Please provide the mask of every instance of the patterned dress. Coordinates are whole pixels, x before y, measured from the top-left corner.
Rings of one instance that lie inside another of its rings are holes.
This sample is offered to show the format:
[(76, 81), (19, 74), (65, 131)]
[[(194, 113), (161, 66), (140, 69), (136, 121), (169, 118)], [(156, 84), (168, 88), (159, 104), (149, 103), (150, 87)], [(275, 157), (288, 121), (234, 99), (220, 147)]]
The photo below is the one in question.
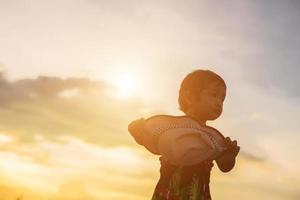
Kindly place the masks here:
[(151, 200), (211, 200), (209, 185), (210, 179), (210, 172), (213, 165), (212, 161), (206, 161), (200, 164), (189, 166), (176, 166), (169, 163), (160, 157), (161, 166), (160, 171), (160, 178), (153, 195)]

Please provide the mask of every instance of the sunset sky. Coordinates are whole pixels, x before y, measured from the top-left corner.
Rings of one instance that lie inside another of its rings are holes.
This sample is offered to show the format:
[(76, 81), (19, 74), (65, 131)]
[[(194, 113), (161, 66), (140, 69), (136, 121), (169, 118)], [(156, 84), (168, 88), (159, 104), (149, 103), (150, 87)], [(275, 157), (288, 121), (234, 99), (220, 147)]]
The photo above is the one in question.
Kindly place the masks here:
[(139, 0), (0, 0), (0, 200), (14, 200), (20, 196), (25, 200), (149, 200), (159, 177), (159, 158), (134, 142), (127, 130), (127, 126), (132, 120), (142, 117), (146, 118), (156, 114), (182, 115), (178, 108), (177, 100), (180, 83), (186, 74), (196, 69), (210, 69), (222, 76), (228, 86), (223, 115), (215, 121), (209, 121), (208, 125), (214, 126), (225, 135), (237, 140), (241, 148), (235, 168), (230, 173), (222, 173), (214, 166), (211, 179), (211, 191), (213, 199), (274, 200), (300, 200), (300, 145), (300, 125), (299, 121), (300, 105), (300, 25), (300, 2), (295, 0), (247, 0), (242, 1), (196, 0), (165, 0), (159, 1)]

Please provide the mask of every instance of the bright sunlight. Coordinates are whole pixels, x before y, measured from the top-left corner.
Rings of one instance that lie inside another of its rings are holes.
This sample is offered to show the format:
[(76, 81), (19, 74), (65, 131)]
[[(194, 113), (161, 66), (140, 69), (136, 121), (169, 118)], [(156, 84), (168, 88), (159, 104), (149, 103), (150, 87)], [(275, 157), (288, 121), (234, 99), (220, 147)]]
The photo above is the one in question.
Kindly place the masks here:
[(128, 73), (124, 74), (120, 74), (119, 76), (116, 76), (116, 79), (114, 83), (117, 89), (117, 97), (124, 99), (126, 99), (134, 95), (137, 91), (137, 82), (136, 77)]

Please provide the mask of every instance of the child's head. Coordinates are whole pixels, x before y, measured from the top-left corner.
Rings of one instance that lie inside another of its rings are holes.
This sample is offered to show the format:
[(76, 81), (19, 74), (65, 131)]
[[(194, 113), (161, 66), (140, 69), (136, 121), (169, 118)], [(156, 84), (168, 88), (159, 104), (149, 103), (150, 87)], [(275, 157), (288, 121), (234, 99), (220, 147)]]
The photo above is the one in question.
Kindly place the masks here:
[(213, 120), (217, 118), (221, 115), (223, 108), (223, 102), (225, 98), (226, 94), (226, 85), (224, 81), (220, 76), (213, 72), (208, 70), (195, 70), (187, 75), (182, 82), (180, 88), (178, 101), (179, 101), (180, 108), (186, 115), (190, 115), (205, 120)]

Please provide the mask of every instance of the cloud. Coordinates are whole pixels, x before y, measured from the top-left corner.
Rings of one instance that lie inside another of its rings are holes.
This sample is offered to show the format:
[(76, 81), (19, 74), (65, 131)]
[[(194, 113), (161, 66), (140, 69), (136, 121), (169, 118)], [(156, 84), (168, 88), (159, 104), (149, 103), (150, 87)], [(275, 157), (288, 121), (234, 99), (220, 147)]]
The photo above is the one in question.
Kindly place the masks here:
[(102, 93), (104, 89), (108, 89), (109, 85), (102, 81), (93, 81), (87, 78), (68, 78), (64, 79), (57, 77), (40, 76), (35, 79), (23, 79), (12, 82), (6, 80), (3, 73), (0, 73), (0, 86), (1, 90), (0, 93), (2, 98), (6, 97), (5, 98), (10, 101), (18, 100), (22, 100), (22, 98), (26, 99), (36, 97), (52, 98), (57, 97), (60, 93), (66, 91), (64, 90), (77, 89), (81, 92), (86, 93), (97, 90), (100, 93)]
[(260, 157), (256, 155), (254, 155), (248, 152), (242, 151), (241, 151), (239, 155), (240, 156), (249, 161), (250, 163), (250, 161), (255, 162), (264, 162), (265, 160), (265, 158), (264, 157)]
[[(12, 188), (12, 194), (17, 195), (24, 194), (24, 198), (38, 199), (42, 196), (46, 196), (50, 199), (66, 198), (70, 199), (74, 199), (74, 191), (76, 191), (76, 196), (88, 199), (105, 199), (103, 198), (128, 200), (135, 199), (149, 199), (159, 178), (159, 161), (157, 156), (153, 156), (128, 146), (108, 147), (87, 143), (77, 138), (69, 136), (61, 136), (59, 141), (53, 141), (40, 136), (37, 143), (20, 144), (13, 139), (5, 143), (11, 147), (6, 149), (2, 149), (0, 157), (2, 165), (0, 167), (1, 174), (5, 174), (6, 178), (0, 178), (7, 183), (14, 183), (14, 185), (27, 186), (22, 189)], [(214, 191), (213, 195), (218, 194), (231, 196), (233, 191), (238, 187), (240, 196), (246, 196), (249, 189), (262, 191), (261, 187), (267, 187), (268, 190), (277, 190), (277, 186), (284, 184), (288, 181), (284, 176), (280, 175), (283, 180), (278, 180), (277, 177), (273, 177), (274, 174), (280, 174), (280, 168), (266, 161), (241, 153), (238, 158), (237, 165), (229, 175), (221, 173), (215, 165), (212, 175), (212, 187)], [(271, 186), (267, 186), (268, 183), (262, 183), (259, 187), (256, 182), (258, 177), (263, 177), (277, 184)], [(296, 191), (287, 192), (285, 187), (280, 193), (281, 196), (287, 197), (292, 194), (296, 194)], [(46, 155), (43, 160), (36, 159), (42, 155)], [(262, 192), (260, 193), (266, 197), (266, 193)], [(27, 192), (34, 189), (33, 193)], [(227, 188), (225, 192), (222, 189)]]
[[(129, 200), (133, 197), (143, 199), (146, 191), (151, 188), (152, 184), (155, 184), (154, 177), (158, 175), (156, 169), (158, 166), (154, 163), (154, 159), (150, 159), (142, 153), (126, 146), (110, 147), (110, 148), (97, 145), (93, 145), (73, 137), (61, 137), (59, 142), (46, 139), (41, 137), (37, 143), (25, 144), (20, 145), (17, 141), (6, 142), (11, 148), (1, 149), (0, 158), (2, 164), (0, 167), (0, 174), (6, 176), (0, 180), (6, 184), (18, 185), (26, 188), (25, 192), (25, 199), (28, 194), (28, 190), (34, 190), (33, 194), (37, 195), (41, 194), (48, 195), (50, 199), (62, 198), (63, 197), (73, 199), (80, 197), (87, 199), (110, 197), (110, 199), (123, 199)], [(42, 161), (36, 160), (42, 155), (48, 155)], [(143, 183), (143, 187), (138, 191), (135, 189)], [(19, 190), (15, 189), (17, 195)]]
[(98, 143), (104, 145), (110, 145), (122, 143), (126, 144), (130, 144), (130, 138), (127, 132), (127, 127), (128, 123), (139, 115), (145, 107), (139, 99), (130, 99), (130, 101), (124, 101), (112, 97), (108, 94), (116, 90), (116, 88), (101, 81), (96, 81), (85, 78), (68, 78), (64, 79), (55, 77), (40, 76), (34, 79), (24, 79), (11, 82), (7, 81), (4, 76), (0, 73), (0, 109), (1, 119), (0, 130), (18, 137), (23, 142), (33, 142), (36, 135), (43, 135), (46, 137), (54, 139), (62, 135), (72, 135), (94, 143)]
[[(138, 99), (123, 100), (114, 98), (108, 95), (114, 88), (100, 81), (96, 81), (80, 78), (70, 78), (64, 79), (56, 77), (49, 77), (43, 76), (33, 79), (26, 79), (9, 82), (2, 75), (2, 93), (6, 98), (7, 102), (0, 105), (0, 117), (1, 121), (0, 128), (0, 155), (1, 163), (6, 163), (0, 166), (0, 174), (5, 174), (6, 179), (2, 179), (5, 184), (13, 183), (22, 186), (26, 186), (29, 191), (33, 189), (42, 194), (24, 192), (25, 198), (40, 199), (45, 194), (51, 199), (67, 198), (74, 199), (68, 191), (73, 189), (79, 192), (84, 199), (102, 198), (127, 200), (136, 199), (146, 199), (145, 194), (150, 191), (155, 183), (152, 179), (157, 176), (158, 168), (151, 159), (148, 159), (147, 153), (140, 153), (134, 141), (127, 130), (127, 126), (130, 121), (141, 116), (145, 109), (150, 113), (155, 111), (147, 107)], [(78, 91), (73, 95), (64, 95), (74, 87)], [(143, 188), (138, 191), (134, 190), (143, 182)], [(76, 185), (80, 179), (81, 185)], [(14, 194), (19, 194), (18, 189)]]

